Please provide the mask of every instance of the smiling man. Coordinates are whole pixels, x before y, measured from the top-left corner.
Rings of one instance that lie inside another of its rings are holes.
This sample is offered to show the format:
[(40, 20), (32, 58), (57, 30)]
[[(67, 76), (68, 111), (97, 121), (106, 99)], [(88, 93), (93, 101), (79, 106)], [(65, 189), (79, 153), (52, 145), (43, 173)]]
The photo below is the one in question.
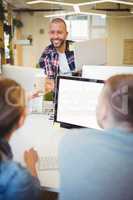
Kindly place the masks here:
[(74, 56), (74, 52), (69, 50), (69, 45), (67, 40), (66, 40), (68, 35), (67, 28), (66, 24), (64, 20), (60, 18), (55, 18), (50, 22), (49, 31), (49, 36), (51, 43), (44, 51), (42, 54), (40, 59), (39, 62), (40, 67), (44, 69), (44, 71), (47, 76), (47, 83), (46, 81), (47, 87), (46, 85), (47, 89), (48, 92), (54, 89), (54, 81), (57, 75), (59, 74), (63, 75), (64, 74), (71, 75), (72, 71), (76, 70), (75, 69)]

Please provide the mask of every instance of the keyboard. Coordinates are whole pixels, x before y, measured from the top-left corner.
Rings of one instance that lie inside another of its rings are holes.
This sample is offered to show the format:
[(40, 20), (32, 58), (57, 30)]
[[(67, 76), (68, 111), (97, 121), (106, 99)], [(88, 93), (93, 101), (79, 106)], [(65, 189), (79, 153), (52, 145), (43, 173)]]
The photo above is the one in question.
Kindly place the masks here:
[(54, 156), (49, 156), (45, 157), (40, 157), (38, 164), (38, 170), (41, 171), (57, 170), (59, 169), (59, 164), (58, 157)]

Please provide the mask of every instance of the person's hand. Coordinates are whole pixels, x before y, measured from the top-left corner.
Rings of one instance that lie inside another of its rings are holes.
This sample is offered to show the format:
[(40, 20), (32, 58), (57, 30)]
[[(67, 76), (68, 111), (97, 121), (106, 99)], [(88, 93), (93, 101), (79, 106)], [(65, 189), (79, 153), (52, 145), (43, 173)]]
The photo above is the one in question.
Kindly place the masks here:
[(45, 92), (46, 94), (52, 91), (54, 91), (54, 80), (53, 80), (46, 78), (45, 81)]
[(36, 91), (35, 91), (31, 93), (28, 94), (28, 101), (29, 101), (37, 97), (39, 97), (40, 93), (40, 91), (38, 90)]
[(82, 70), (76, 70), (78, 71), (73, 71), (72, 74), (72, 76), (81, 76), (82, 74)]
[(37, 176), (36, 165), (38, 161), (38, 155), (36, 151), (32, 148), (31, 149), (27, 151), (27, 149), (24, 153), (24, 160), (28, 169), (31, 173), (33, 176)]

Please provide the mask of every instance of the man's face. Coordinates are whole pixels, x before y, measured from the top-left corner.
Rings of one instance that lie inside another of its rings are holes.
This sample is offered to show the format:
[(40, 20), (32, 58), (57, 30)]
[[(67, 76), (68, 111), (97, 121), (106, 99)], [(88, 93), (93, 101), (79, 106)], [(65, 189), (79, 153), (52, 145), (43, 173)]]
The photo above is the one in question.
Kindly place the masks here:
[(59, 23), (51, 23), (50, 25), (49, 36), (51, 43), (55, 46), (53, 47), (58, 48), (62, 47), (62, 46), (66, 40), (68, 33), (67, 33), (65, 25), (61, 22), (57, 22)]

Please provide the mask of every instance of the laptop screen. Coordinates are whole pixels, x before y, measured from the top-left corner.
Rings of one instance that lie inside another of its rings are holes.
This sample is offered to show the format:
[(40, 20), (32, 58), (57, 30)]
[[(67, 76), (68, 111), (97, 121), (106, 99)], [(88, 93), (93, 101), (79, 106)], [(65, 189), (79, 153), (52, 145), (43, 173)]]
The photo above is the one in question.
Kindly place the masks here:
[(57, 88), (55, 116), (55, 121), (83, 127), (86, 127), (99, 129), (96, 118), (96, 111), (97, 101), (100, 93), (104, 84), (104, 82), (100, 80), (88, 79), (80, 78), (76, 77), (58, 76), (57, 81)]

